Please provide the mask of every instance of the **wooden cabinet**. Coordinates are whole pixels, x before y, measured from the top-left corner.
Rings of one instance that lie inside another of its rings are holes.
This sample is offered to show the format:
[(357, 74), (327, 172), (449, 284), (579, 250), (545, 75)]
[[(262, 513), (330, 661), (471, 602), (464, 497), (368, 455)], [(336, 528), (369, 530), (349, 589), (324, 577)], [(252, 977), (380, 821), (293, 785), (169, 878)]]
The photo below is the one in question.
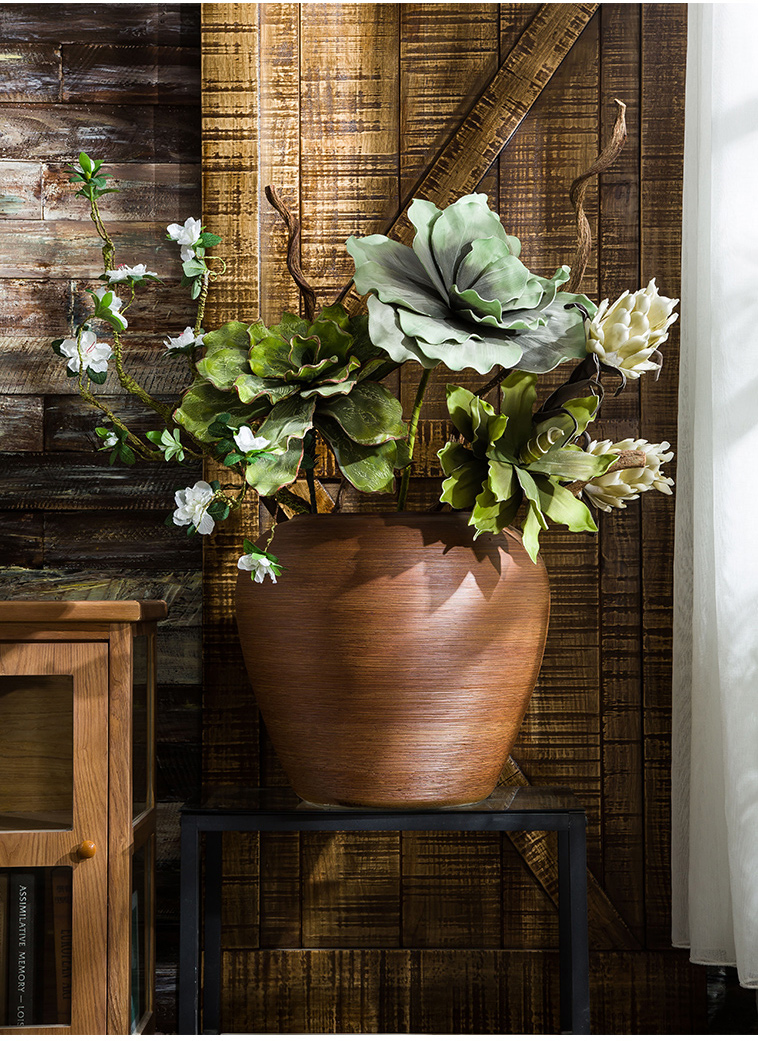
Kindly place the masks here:
[(154, 892), (155, 826), (154, 721), (155, 707), (155, 627), (167, 610), (163, 602), (0, 602), (0, 1033), (150, 1033), (154, 1027)]

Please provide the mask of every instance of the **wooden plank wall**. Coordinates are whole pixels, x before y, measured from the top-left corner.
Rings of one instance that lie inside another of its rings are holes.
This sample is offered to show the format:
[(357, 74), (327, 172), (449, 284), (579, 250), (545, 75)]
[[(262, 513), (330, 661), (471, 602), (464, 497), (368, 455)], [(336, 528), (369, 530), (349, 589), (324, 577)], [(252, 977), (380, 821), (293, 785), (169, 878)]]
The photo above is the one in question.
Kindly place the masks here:
[[(437, 153), (537, 11), (533, 4), (305, 4), (209, 4), (203, 7), (204, 219), (233, 242), (234, 280), (213, 306), (215, 322), (260, 314), (272, 320), (298, 300), (284, 269), (284, 232), (263, 201), (262, 186), (273, 181), (302, 220), (302, 266), (325, 304), (353, 272), (343, 244), (348, 235), (380, 231)], [(226, 843), (223, 1030), (238, 1032), (553, 1032), (557, 1031), (555, 881), (550, 844), (541, 839), (445, 834), (352, 836), (241, 837)], [(554, 605), (545, 663), (514, 757), (532, 783), (570, 785), (589, 812), (594, 1031), (612, 1033), (698, 1033), (704, 1026), (705, 980), (669, 942), (668, 849), (668, 758), (672, 524), (673, 501), (655, 494), (602, 521), (599, 538), (556, 531), (543, 540)], [(509, 230), (521, 237), (526, 264), (543, 275), (571, 258), (576, 237), (567, 193), (572, 179), (590, 164), (612, 127), (615, 96), (626, 101), (630, 137), (620, 161), (587, 194), (587, 210), (596, 244), (582, 289), (598, 301), (656, 277), (664, 294), (678, 296), (686, 5), (606, 3), (598, 11), (482, 183)], [(285, 783), (243, 675), (232, 629), (233, 543), (266, 519), (251, 515), (205, 546), (206, 660), (229, 664), (206, 672), (206, 782)], [(677, 332), (666, 343), (664, 374), (607, 399), (596, 436), (676, 440)], [(444, 436), (443, 375), (428, 394), (412, 500), (416, 507), (431, 503), (438, 475), (429, 459)], [(404, 372), (395, 388), (409, 406), (416, 373)], [(383, 509), (383, 502), (352, 499), (347, 508)]]
[[(165, 224), (200, 214), (200, 5), (5, 4), (0, 7), (0, 344), (0, 598), (53, 599), (163, 598), (170, 604), (170, 616), (160, 630), (158, 741), (158, 948), (160, 991), (158, 1030), (173, 1030), (178, 907), (178, 807), (200, 780), (201, 546), (163, 526), (176, 488), (193, 482), (198, 474), (175, 467), (110, 468), (95, 450), (95, 414), (81, 405), (49, 345), (52, 338), (69, 335), (84, 313), (88, 280), (100, 273), (100, 253), (84, 200), (73, 197), (65, 164), (76, 160), (81, 149), (108, 162), (124, 192), (106, 196), (102, 205), (123, 263), (145, 262), (169, 280), (165, 287), (144, 293), (130, 312), (129, 342), (136, 346), (135, 375), (169, 398), (183, 386), (179, 368), (161, 373), (162, 337), (180, 332), (193, 318), (188, 299), (177, 288), (176, 250), (162, 242)], [(127, 414), (146, 430), (150, 416), (127, 404)], [(105, 389), (113, 405), (123, 406), (113, 375)]]

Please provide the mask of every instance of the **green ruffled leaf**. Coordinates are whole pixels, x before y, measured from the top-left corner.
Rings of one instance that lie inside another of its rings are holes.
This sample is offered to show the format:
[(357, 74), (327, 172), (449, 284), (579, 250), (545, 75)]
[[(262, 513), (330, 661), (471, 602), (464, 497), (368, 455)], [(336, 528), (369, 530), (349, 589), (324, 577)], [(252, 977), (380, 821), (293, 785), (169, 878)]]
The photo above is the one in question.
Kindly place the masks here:
[(517, 459), (521, 446), (532, 436), (532, 417), (536, 396), (537, 375), (528, 372), (514, 371), (507, 376), (501, 384), (501, 411), (508, 416), (508, 423), (499, 444), (502, 450)]
[(387, 388), (380, 384), (368, 381), (355, 385), (349, 395), (319, 403), (318, 409), (320, 417), (325, 416), (335, 420), (351, 440), (362, 445), (377, 445), (393, 439), (399, 440), (407, 437), (407, 427), (402, 418), (402, 405)]
[(288, 445), (291, 440), (302, 440), (313, 425), (313, 416), (316, 402), (298, 396), (294, 396), (274, 405), (257, 431), (257, 436), (263, 437), (273, 446), (284, 447)]
[(359, 491), (390, 494), (394, 489), (395, 471), (409, 465), (409, 459), (407, 443), (403, 441), (390, 441), (374, 446), (361, 445), (351, 440), (337, 421), (328, 416), (317, 414), (316, 421), (316, 428), (333, 450), (340, 470), (350, 483)]
[(293, 482), (297, 477), (303, 453), (303, 441), (294, 439), (289, 442), (288, 448), (283, 453), (273, 455), (269, 454), (256, 456), (246, 467), (245, 476), (246, 482), (260, 494), (265, 496), (272, 495), (281, 488)]
[(455, 509), (472, 509), (487, 477), (487, 463), (468, 453), (468, 460), (454, 469), (448, 478), (443, 483), (439, 502), (448, 503)]
[(208, 430), (221, 414), (229, 414), (230, 424), (236, 428), (250, 423), (268, 412), (270, 408), (269, 402), (265, 400), (248, 404), (240, 401), (230, 393), (217, 390), (210, 381), (199, 377), (185, 393), (179, 406), (173, 414), (175, 421), (200, 441), (207, 443), (216, 439)]
[(298, 389), (297, 385), (260, 377), (250, 374), (242, 374), (235, 379), (234, 387), (241, 401), (245, 403), (251, 403), (262, 398), (267, 398), (272, 405), (297, 393)]

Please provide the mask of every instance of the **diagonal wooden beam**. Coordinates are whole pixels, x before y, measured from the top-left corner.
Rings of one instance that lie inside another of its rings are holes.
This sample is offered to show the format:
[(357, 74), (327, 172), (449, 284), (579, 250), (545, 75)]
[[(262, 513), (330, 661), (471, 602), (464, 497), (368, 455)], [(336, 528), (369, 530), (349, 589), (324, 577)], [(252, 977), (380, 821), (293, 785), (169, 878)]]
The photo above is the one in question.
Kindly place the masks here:
[[(415, 230), (407, 219), (406, 210), (415, 196), (428, 199), (441, 207), (474, 190), (513, 135), (599, 6), (595, 3), (569, 4), (543, 4), (466, 116), (404, 202), (399, 213), (385, 230), (385, 234), (407, 244), (411, 242)], [(363, 300), (351, 291), (344, 303), (349, 311), (356, 313), (363, 309)], [(350, 283), (342, 292), (348, 292)]]
[[(592, 872), (588, 870), (588, 899), (590, 942), (594, 949), (633, 950), (642, 949), (642, 943), (633, 933), (614, 905), (610, 898)], [(508, 832), (508, 837), (525, 862), (531, 873), (557, 908), (558, 905), (558, 866), (557, 853), (548, 840), (548, 832)], [(509, 757), (498, 784), (505, 786), (529, 786), (530, 782), (513, 758)]]

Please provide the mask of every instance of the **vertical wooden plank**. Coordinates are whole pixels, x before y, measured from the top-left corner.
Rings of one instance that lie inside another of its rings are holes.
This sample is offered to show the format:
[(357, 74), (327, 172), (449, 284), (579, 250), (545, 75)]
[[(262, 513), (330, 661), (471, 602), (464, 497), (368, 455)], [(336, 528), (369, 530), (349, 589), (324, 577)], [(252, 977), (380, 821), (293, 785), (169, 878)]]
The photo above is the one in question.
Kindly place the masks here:
[[(600, 782), (598, 588), (598, 546), (594, 535), (573, 534), (557, 527), (544, 535), (540, 542), (551, 583), (551, 620), (541, 673), (513, 755), (532, 783), (565, 784), (575, 790), (587, 807), (589, 819), (588, 845), (593, 866), (601, 861)], [(575, 222), (568, 194), (571, 181), (596, 158), (598, 138), (599, 20), (596, 14), (544, 90), (500, 158), (501, 212), (506, 230), (522, 239), (522, 258), (529, 269), (546, 276), (572, 258), (575, 245)], [(515, 906), (504, 900), (504, 935), (522, 936), (525, 914), (533, 947), (548, 947), (555, 942), (554, 921), (548, 914), (543, 895), (535, 887), (531, 899), (518, 869), (514, 881), (522, 893)], [(597, 293), (597, 258), (592, 256), (582, 289), (594, 298)], [(597, 191), (591, 186), (585, 201), (594, 239), (597, 231)], [(540, 380), (542, 397), (567, 376), (567, 366)], [(504, 888), (510, 886), (510, 858), (505, 858)], [(546, 929), (540, 939), (533, 932), (538, 928)]]
[[(286, 267), (287, 231), (283, 221), (265, 198), (263, 190), (267, 184), (274, 184), (293, 213), (300, 216), (300, 128), (299, 5), (292, 3), (265, 3), (259, 9), (260, 53), (260, 183), (259, 187), (261, 312), (264, 321), (276, 323), (284, 311), (300, 313), (300, 294)], [(282, 834), (267, 833), (260, 835), (260, 944), (264, 947), (282, 947), (299, 946), (301, 942), (300, 865), (300, 836), (296, 833)], [(287, 781), (263, 727), (262, 731), (261, 764), (261, 783), (265, 785), (286, 785)]]
[[(406, 199), (467, 113), (498, 68), (500, 56), (500, 12), (497, 4), (401, 4), (400, 88), (401, 112), (399, 154), (402, 201)], [(441, 365), (432, 375), (425, 394), (423, 415), (426, 420), (448, 419), (444, 389), (449, 381), (474, 388), (484, 381), (472, 370), (452, 374)], [(400, 371), (400, 396), (406, 417), (410, 417), (422, 369), (416, 364), (406, 364)]]
[[(259, 131), (258, 94), (259, 38), (257, 5), (248, 4), (215, 4), (202, 7), (203, 221), (224, 240), (216, 252), (226, 260), (227, 272), (209, 299), (205, 328), (213, 328), (231, 319), (255, 318), (259, 313), (258, 194)], [(236, 635), (234, 596), (237, 577), (236, 563), (245, 537), (255, 538), (258, 532), (257, 503), (252, 503), (233, 515), (209, 537), (203, 539), (204, 663), (203, 743), (205, 783), (258, 784), (259, 717)], [(224, 869), (232, 881), (222, 910), (229, 925), (222, 939), (226, 945), (258, 946), (258, 836), (241, 836), (225, 844)], [(205, 479), (226, 480), (226, 471), (219, 465), (206, 462)]]
[[(669, 873), (670, 785), (671, 665), (673, 579), (674, 497), (651, 494), (642, 499), (642, 641), (645, 761), (645, 858), (647, 946), (666, 948), (670, 943), (670, 877)], [(655, 276), (661, 292), (670, 297), (679, 296), (684, 84), (686, 43), (686, 6), (642, 5), (641, 213), (641, 282)], [(663, 348), (665, 363), (659, 381), (641, 381), (641, 431), (650, 442), (669, 441), (675, 449), (678, 381), (678, 323)], [(662, 52), (670, 56), (666, 62), (659, 60)], [(675, 476), (671, 463), (666, 471)]]
[[(498, 68), (500, 10), (495, 4), (422, 4), (402, 4), (399, 61), (400, 119), (399, 152), (401, 199), (405, 200)], [(401, 835), (403, 873), (402, 886), (402, 944), (409, 947), (497, 947), (500, 942), (500, 843), (499, 836), (420, 832)], [(423, 413), (425, 420), (446, 420), (445, 385), (451, 380), (462, 384), (479, 385), (482, 377), (472, 372), (451, 374), (442, 367), (433, 374), (427, 389)], [(406, 417), (410, 415), (422, 369), (416, 364), (406, 364), (400, 371), (400, 395)], [(409, 506), (418, 509), (419, 482), (414, 479)]]
[[(376, 233), (396, 211), (399, 204), (398, 130), (398, 92), (399, 10), (396, 4), (307, 4), (300, 7), (300, 43), (301, 201), (303, 265), (321, 302), (328, 302), (352, 275), (353, 263), (343, 245), (349, 235)], [(382, 906), (394, 921), (399, 908), (388, 889), (387, 865), (398, 859), (399, 839), (395, 834), (372, 835), (362, 885), (382, 893)], [(366, 850), (365, 838), (351, 834), (329, 836), (325, 844), (311, 833), (300, 837), (304, 865), (326, 856), (338, 877), (347, 878), (346, 863), (356, 863), (356, 850)], [(303, 928), (312, 946), (335, 943), (332, 902), (324, 900), (316, 879), (303, 874)], [(388, 939), (382, 916), (365, 916), (362, 946), (382, 946)]]
[[(642, 758), (640, 600), (640, 524), (638, 507), (633, 503), (626, 509), (599, 516), (600, 571), (601, 737), (603, 812), (603, 872), (606, 891), (640, 940), (643, 935), (644, 896)], [(599, 271), (599, 297), (614, 300), (626, 289), (633, 291), (639, 287), (639, 151), (640, 79), (639, 60), (641, 8), (637, 5), (605, 4), (601, 8), (601, 43), (600, 126), (602, 143), (610, 139), (616, 108), (611, 99), (618, 98), (626, 102), (628, 137), (622, 153), (599, 183), (599, 237), (597, 248)], [(607, 394), (599, 422), (593, 427), (592, 438), (617, 440), (639, 436), (639, 382), (632, 380), (618, 397)]]

